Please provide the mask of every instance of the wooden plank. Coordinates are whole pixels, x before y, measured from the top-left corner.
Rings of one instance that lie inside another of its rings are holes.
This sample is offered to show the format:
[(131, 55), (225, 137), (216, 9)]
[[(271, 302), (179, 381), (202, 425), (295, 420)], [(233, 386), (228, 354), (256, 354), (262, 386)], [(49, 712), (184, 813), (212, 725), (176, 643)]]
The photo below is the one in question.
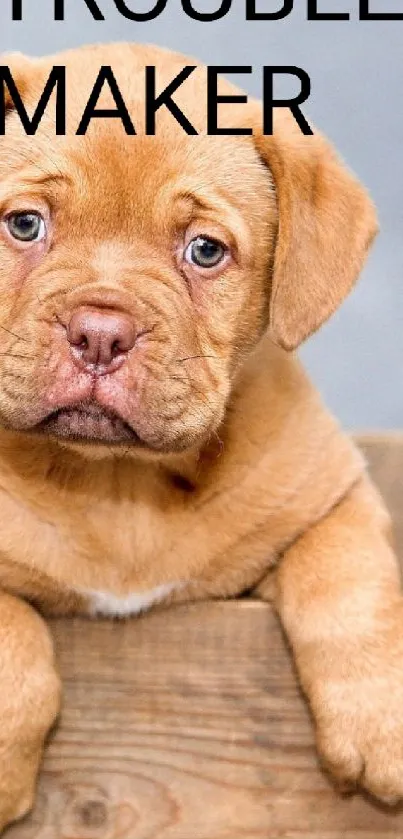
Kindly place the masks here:
[[(53, 621), (59, 663), (65, 686), (65, 700), (61, 723), (49, 744), (40, 783), (35, 814), (7, 832), (7, 839), (281, 839), (384, 839), (403, 836), (403, 814), (390, 813), (359, 796), (341, 798), (317, 766), (312, 727), (280, 629), (269, 605), (245, 599), (234, 602), (198, 604), (155, 612), (134, 621), (120, 623), (73, 621)], [(367, 438), (362, 444), (372, 468), (398, 519), (403, 485), (403, 439), (373, 441)], [(401, 523), (399, 519), (399, 540), (403, 549)]]

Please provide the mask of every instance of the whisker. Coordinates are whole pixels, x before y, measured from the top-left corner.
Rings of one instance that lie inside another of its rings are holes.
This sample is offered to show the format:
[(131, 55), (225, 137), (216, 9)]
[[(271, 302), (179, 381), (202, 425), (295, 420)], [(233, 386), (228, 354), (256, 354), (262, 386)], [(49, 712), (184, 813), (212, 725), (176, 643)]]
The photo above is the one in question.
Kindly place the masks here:
[(217, 456), (217, 458), (221, 456), (223, 452), (225, 447), (224, 442), (219, 436), (216, 430), (212, 431), (211, 436), (215, 437), (218, 443), (219, 447), (219, 452)]
[(0, 324), (0, 328), (13, 337), (24, 342), (29, 343), (26, 339), (21, 336), (18, 335), (11, 330), (6, 327), (2, 324)]
[(25, 359), (29, 360), (33, 360), (38, 357), (34, 355), (32, 356), (9, 352), (2, 352), (1, 354), (0, 352), (0, 357), (7, 357)]
[(175, 360), (176, 363), (183, 363), (189, 360), (206, 358), (215, 359), (218, 357), (214, 355), (202, 354), (196, 354), (198, 355), (194, 355)]
[(205, 394), (199, 389), (195, 383), (190, 377), (188, 372), (186, 370), (186, 379), (182, 376), (170, 375), (170, 379), (173, 381), (178, 381), (188, 386), (191, 391), (199, 397), (200, 401), (204, 403), (209, 410), (213, 411), (213, 405)]

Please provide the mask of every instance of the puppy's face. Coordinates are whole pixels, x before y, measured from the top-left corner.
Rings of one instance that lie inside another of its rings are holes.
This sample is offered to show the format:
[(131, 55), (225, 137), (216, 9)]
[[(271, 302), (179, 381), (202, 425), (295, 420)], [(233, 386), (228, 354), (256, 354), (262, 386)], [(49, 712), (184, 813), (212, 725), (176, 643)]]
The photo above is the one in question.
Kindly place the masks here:
[[(174, 452), (200, 446), (221, 424), (237, 370), (267, 327), (278, 342), (292, 348), (326, 318), (352, 285), (374, 228), (372, 209), (360, 187), (340, 166), (322, 140), (298, 137), (298, 129), (285, 127), (285, 138), (186, 136), (169, 114), (161, 119), (157, 137), (127, 137), (118, 122), (97, 120), (85, 137), (55, 138), (50, 118), (45, 119), (36, 137), (23, 136), (16, 115), (11, 112), (0, 155), (0, 423), (17, 431), (51, 435), (67, 443), (102, 444), (106, 455), (116, 446), (151, 449), (158, 452)], [(132, 76), (141, 75), (131, 52), (125, 51), (125, 74), (131, 79), (126, 101), (137, 125), (141, 123), (144, 104)], [(20, 86), (36, 101), (52, 62), (20, 70)], [(71, 53), (67, 60), (75, 81), (86, 76), (86, 68), (110, 63), (97, 51)], [(193, 102), (205, 82), (202, 70), (193, 90), (183, 94), (181, 105), (202, 127), (203, 115)], [(83, 90), (69, 110), (71, 122), (85, 98)], [(250, 105), (246, 116), (255, 128), (260, 109)], [(166, 53), (154, 55), (170, 67)]]
[[(221, 423), (235, 370), (262, 330), (267, 289), (267, 262), (275, 219), (274, 200), (269, 181), (251, 146), (202, 138), (193, 141), (178, 137), (176, 143), (145, 137), (131, 139), (107, 125), (84, 141), (68, 142), (39, 151), (37, 141), (26, 141), (16, 154), (13, 174), (3, 181), (0, 244), (0, 283), (1, 313), (0, 406), (2, 421), (18, 429), (39, 431), (69, 439), (98, 441), (110, 444), (144, 444), (160, 451), (180, 450), (201, 442)], [(249, 170), (246, 195), (235, 172)]]

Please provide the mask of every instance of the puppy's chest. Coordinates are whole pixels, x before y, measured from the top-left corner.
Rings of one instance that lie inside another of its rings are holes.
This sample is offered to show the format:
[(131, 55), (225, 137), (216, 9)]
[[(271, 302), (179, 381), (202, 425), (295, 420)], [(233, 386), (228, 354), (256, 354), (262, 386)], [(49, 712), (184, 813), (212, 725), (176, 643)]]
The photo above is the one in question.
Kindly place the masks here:
[(76, 593), (85, 600), (86, 608), (90, 614), (108, 617), (126, 617), (136, 615), (147, 610), (156, 604), (162, 602), (175, 592), (179, 591), (184, 588), (184, 584), (180, 581), (175, 581), (162, 584), (152, 588), (133, 591), (125, 595), (121, 595), (115, 594), (110, 591), (83, 589)]
[(121, 617), (137, 614), (164, 600), (174, 592), (182, 588), (186, 580), (187, 572), (177, 561), (172, 548), (180, 533), (181, 527), (180, 516), (177, 517), (176, 526), (168, 515), (151, 504), (141, 500), (134, 504), (118, 505), (113, 509), (96, 510), (83, 531), (76, 547), (77, 553), (82, 554), (84, 546), (92, 543), (91, 558), (86, 565), (86, 573), (81, 575), (76, 590), (86, 599), (88, 610), (92, 614)]
[(172, 558), (171, 547), (178, 529), (172, 526), (172, 517), (141, 499), (136, 503), (92, 503), (87, 506), (79, 504), (67, 513), (58, 511), (57, 506), (47, 510), (37, 504), (18, 500), (10, 494), (0, 490), (0, 586), (33, 600), (48, 611), (80, 611), (111, 616), (122, 616), (139, 613), (164, 599), (178, 588), (183, 586), (183, 580)]

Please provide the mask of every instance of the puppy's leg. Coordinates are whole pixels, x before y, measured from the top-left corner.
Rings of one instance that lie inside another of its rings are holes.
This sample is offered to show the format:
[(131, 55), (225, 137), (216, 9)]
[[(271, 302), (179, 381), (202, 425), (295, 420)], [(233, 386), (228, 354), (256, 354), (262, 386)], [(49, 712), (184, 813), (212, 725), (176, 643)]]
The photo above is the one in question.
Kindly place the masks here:
[[(389, 520), (372, 485), (365, 477), (329, 515), (296, 541), (285, 553), (278, 570), (276, 604), (294, 652), (302, 686), (309, 700), (316, 724), (318, 748), (325, 765), (343, 786), (360, 784), (388, 804), (403, 797), (403, 611), (398, 564), (389, 543)], [(266, 580), (258, 588), (259, 596), (266, 597)]]
[(10, 822), (21, 817), (32, 807), (39, 764), (41, 758), (44, 739), (59, 710), (60, 684), (54, 668), (52, 644), (46, 625), (35, 611), (24, 602), (6, 594), (0, 594), (0, 832)]

